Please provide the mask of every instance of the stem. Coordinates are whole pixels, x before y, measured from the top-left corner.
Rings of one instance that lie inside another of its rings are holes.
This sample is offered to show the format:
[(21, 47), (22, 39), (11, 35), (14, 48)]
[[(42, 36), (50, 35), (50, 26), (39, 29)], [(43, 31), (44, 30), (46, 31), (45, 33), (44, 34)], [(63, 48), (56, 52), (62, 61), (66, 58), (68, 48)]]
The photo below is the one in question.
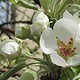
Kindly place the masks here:
[(74, 75), (70, 73), (68, 69), (65, 69), (65, 72), (66, 76), (70, 79), (68, 80), (72, 80), (72, 75)]
[(1, 76), (0, 75), (0, 80), (6, 80), (15, 73), (25, 67), (33, 64), (37, 64), (35, 63), (31, 63), (27, 64), (24, 62), (22, 62), (18, 64), (17, 65), (6, 72)]

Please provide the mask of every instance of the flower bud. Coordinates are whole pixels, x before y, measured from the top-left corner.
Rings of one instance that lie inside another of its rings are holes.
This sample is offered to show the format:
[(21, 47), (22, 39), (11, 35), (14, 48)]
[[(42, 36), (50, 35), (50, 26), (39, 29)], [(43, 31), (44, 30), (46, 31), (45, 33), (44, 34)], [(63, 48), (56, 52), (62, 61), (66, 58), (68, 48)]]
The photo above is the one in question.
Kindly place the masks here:
[(36, 13), (35, 14), (33, 17), (32, 21), (33, 23), (38, 20), (43, 20), (43, 22), (48, 23), (49, 21), (48, 17), (42, 12), (44, 11), (39, 11)]
[(22, 24), (17, 26), (16, 25), (15, 32), (15, 36), (22, 39), (27, 39), (25, 38), (29, 37), (30, 33), (30, 27), (26, 25)]
[(47, 24), (42, 21), (44, 20), (38, 20), (36, 21), (32, 24), (32, 25), (30, 29), (31, 29), (31, 33), (34, 35), (40, 35), (43, 30), (47, 28)]
[(1, 41), (8, 40), (9, 38), (6, 34), (2, 34), (1, 37)]
[(11, 39), (7, 40), (6, 40), (0, 43), (0, 54), (1, 54), (6, 58), (10, 59), (14, 59), (18, 57), (20, 55), (21, 51), (21, 49), (17, 43), (13, 40), (9, 40)]
[(31, 31), (32, 34), (35, 35), (40, 35), (42, 31), (46, 28), (47, 28), (49, 21), (48, 17), (41, 11), (38, 11), (33, 17), (32, 23), (33, 22), (32, 26), (30, 27)]

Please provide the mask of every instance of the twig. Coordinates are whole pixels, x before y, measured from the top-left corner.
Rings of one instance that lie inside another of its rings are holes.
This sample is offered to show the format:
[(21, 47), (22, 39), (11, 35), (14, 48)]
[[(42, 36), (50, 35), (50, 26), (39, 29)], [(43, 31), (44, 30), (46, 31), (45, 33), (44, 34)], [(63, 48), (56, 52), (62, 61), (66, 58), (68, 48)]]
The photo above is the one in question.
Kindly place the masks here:
[(0, 29), (1, 27), (2, 26), (10, 24), (14, 24), (21, 23), (28, 24), (32, 24), (32, 22), (30, 21), (14, 21), (12, 22), (5, 22), (7, 23), (0, 24)]

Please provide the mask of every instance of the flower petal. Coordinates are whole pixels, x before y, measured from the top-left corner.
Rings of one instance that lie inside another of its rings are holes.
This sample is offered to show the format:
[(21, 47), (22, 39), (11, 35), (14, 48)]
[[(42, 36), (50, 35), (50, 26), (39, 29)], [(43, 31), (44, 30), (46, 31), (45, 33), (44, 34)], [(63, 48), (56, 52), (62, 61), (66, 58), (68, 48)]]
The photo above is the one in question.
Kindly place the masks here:
[(73, 20), (74, 20), (72, 15), (66, 10), (63, 14), (63, 18), (67, 18)]
[(40, 41), (40, 46), (42, 50), (45, 54), (49, 54), (50, 53), (50, 49), (56, 49), (57, 47), (56, 42), (56, 38), (54, 33), (52, 29), (50, 28), (46, 28), (48, 29), (45, 29), (41, 36)]
[(76, 47), (76, 53), (80, 54), (80, 29), (77, 33), (77, 34), (74, 41), (74, 47)]
[(76, 55), (72, 57), (69, 58), (67, 62), (69, 66), (76, 66), (80, 64), (80, 54), (79, 54), (77, 55)]
[(51, 59), (53, 63), (59, 66), (66, 67), (67, 65), (66, 61), (60, 56), (58, 55), (56, 51), (52, 51), (50, 57), (51, 55)]
[(79, 28), (76, 22), (72, 20), (65, 18), (63, 18), (59, 20), (55, 23), (54, 28), (54, 29), (56, 36), (57, 37), (61, 40), (65, 42), (65, 43), (69, 41), (68, 40), (72, 37), (74, 38), (76, 34), (79, 29)]

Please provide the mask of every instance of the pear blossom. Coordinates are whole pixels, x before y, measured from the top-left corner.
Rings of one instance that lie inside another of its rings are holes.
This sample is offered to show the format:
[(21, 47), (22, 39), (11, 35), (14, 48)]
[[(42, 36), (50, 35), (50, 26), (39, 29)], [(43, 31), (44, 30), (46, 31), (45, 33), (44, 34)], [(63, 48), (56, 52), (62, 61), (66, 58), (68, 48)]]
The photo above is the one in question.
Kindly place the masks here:
[(0, 54), (1, 54), (6, 58), (10, 59), (14, 59), (20, 55), (21, 51), (21, 50), (18, 44), (13, 40), (9, 40), (11, 39), (7, 40), (6, 40), (0, 43)]
[(45, 23), (49, 22), (49, 20), (47, 16), (46, 17), (46, 13), (45, 15), (44, 12), (40, 10), (41, 11), (36, 12), (34, 16), (33, 17), (32, 22), (34, 23), (36, 21), (41, 20)]
[(67, 11), (65, 11), (63, 15), (63, 18), (62, 18), (55, 23), (53, 29), (52, 31), (52, 29), (48, 27), (48, 28), (44, 30), (40, 38), (40, 46), (42, 50), (45, 54), (50, 54), (51, 59), (53, 63), (59, 66), (63, 67), (76, 66), (80, 64), (80, 31), (79, 27), (77, 23), (71, 14)]
[(43, 11), (39, 11), (36, 13), (35, 14), (33, 17), (32, 21), (33, 23), (30, 29), (31, 29), (31, 33), (35, 35), (37, 35), (41, 34), (42, 31), (47, 28), (49, 21), (48, 17), (45, 15)]

